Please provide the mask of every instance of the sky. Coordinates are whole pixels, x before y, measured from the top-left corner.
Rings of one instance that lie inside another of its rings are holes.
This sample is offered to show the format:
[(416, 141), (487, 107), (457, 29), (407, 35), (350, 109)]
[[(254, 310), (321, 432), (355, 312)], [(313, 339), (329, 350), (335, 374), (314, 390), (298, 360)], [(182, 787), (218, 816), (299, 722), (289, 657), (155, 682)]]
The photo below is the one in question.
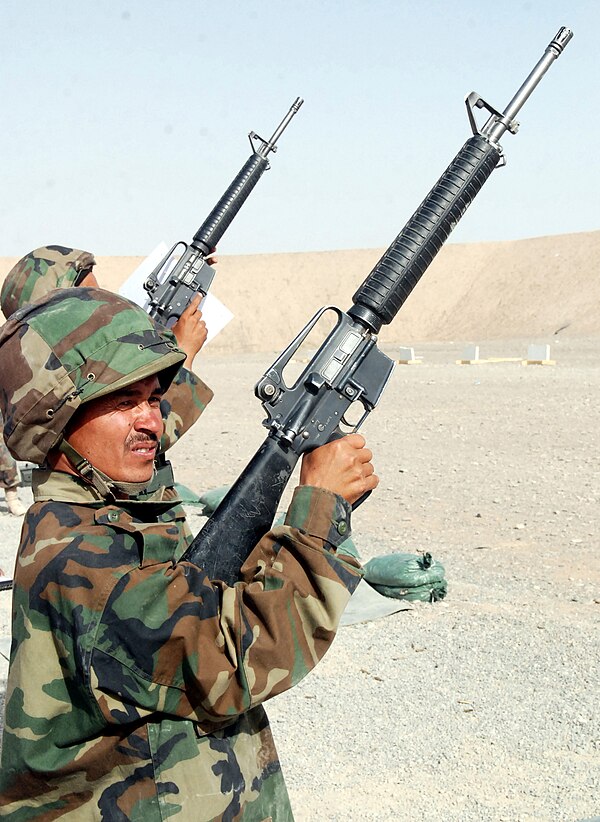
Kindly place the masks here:
[(0, 98), (4, 106), (0, 141), (0, 185), (4, 205), (0, 222), (0, 256), (19, 256), (38, 246), (55, 243), (86, 249), (98, 255), (145, 255), (160, 242), (189, 241), (250, 155), (249, 131), (268, 139), (298, 95), (306, 101), (281, 138), (270, 166), (218, 245), (221, 254), (253, 254), (387, 247), (471, 134), (463, 98), (474, 90), (499, 111), (504, 109), (562, 25), (572, 28), (575, 36), (519, 113), (520, 132), (502, 138), (507, 167), (495, 170), (451, 236), (450, 242), (498, 241), (600, 229), (599, 97), (600, 3), (556, 0), (439, 2), (398, 0), (237, 0), (0, 0)]

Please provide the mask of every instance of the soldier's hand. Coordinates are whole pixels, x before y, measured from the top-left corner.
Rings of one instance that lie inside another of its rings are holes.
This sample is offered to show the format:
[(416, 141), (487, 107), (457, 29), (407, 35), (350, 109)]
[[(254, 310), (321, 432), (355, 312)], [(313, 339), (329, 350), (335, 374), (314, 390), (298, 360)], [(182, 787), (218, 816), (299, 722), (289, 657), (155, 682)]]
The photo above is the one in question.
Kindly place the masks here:
[(191, 370), (194, 358), (205, 342), (207, 337), (207, 330), (205, 321), (202, 318), (202, 313), (199, 308), (200, 303), (202, 298), (200, 294), (196, 294), (171, 329), (176, 337), (178, 345), (186, 354), (186, 358), (184, 365)]
[(372, 451), (366, 447), (364, 436), (354, 433), (324, 445), (303, 456), (300, 477), (300, 484), (321, 487), (338, 494), (351, 504), (357, 500), (365, 493), (374, 489), (379, 484), (379, 478), (375, 475), (372, 463)]

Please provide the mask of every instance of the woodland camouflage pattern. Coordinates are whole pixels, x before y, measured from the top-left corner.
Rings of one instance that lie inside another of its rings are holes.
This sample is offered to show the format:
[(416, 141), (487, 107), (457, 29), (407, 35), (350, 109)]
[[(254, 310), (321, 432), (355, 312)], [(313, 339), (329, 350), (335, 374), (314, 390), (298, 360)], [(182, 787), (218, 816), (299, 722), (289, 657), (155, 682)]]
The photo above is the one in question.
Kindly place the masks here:
[(160, 406), (165, 428), (160, 444), (160, 451), (163, 452), (171, 448), (198, 419), (213, 397), (213, 391), (195, 374), (182, 365), (162, 398)]
[(199, 566), (177, 561), (191, 540), (180, 505), (172, 502), (97, 501), (77, 478), (57, 472), (34, 471), (34, 504), (26, 515), (15, 575), (13, 602), (13, 640), (8, 681), (0, 782), (0, 817), (7, 820), (139, 821), (224, 822), (293, 821), (278, 757), (262, 702), (298, 683), (315, 665), (332, 643), (340, 617), (361, 575), (353, 558), (337, 556), (334, 549), (349, 532), (349, 506), (340, 498), (319, 488), (297, 488), (285, 523), (263, 537), (242, 568), (242, 581), (233, 587), (210, 581)]
[[(92, 253), (60, 245), (52, 245), (36, 249), (23, 257), (11, 270), (5, 278), (0, 295), (0, 306), (7, 319), (20, 308), (42, 297), (53, 289), (72, 287), (80, 274), (92, 269), (96, 262)], [(161, 402), (161, 409), (165, 424), (165, 432), (161, 441), (160, 450), (166, 452), (194, 424), (213, 397), (213, 392), (200, 378), (186, 368), (182, 367)]]
[(4, 314), (7, 319), (22, 306), (38, 299), (53, 289), (58, 288), (73, 287), (79, 275), (92, 269), (96, 262), (92, 253), (59, 245), (51, 245), (36, 249), (19, 260), (6, 276), (0, 294), (0, 304)]

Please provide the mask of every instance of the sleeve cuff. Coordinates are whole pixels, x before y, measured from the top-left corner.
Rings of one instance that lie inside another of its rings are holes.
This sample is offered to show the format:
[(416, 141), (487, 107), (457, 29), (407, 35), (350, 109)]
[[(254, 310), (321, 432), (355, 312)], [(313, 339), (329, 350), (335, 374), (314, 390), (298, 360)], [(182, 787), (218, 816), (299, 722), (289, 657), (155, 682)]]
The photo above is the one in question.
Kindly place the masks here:
[(335, 548), (351, 536), (351, 507), (342, 497), (324, 489), (311, 486), (300, 486), (295, 489), (286, 517), (285, 525), (296, 528), (310, 536), (320, 538)]

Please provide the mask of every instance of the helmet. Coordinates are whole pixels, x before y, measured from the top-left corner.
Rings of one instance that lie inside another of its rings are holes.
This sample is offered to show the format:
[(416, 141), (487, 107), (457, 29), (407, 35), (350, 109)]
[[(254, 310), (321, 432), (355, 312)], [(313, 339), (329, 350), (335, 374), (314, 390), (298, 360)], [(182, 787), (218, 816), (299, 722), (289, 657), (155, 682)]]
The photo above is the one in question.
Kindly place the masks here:
[(4, 281), (0, 295), (0, 304), (2, 311), (7, 319), (20, 307), (41, 297), (52, 289), (75, 286), (82, 277), (93, 268), (96, 262), (92, 253), (58, 245), (51, 245), (36, 249), (25, 256), (11, 269)]
[(169, 386), (185, 358), (171, 332), (157, 327), (143, 309), (124, 298), (99, 288), (78, 287), (55, 290), (18, 310), (0, 330), (0, 412), (4, 419), (4, 437), (9, 450), (16, 459), (42, 464), (50, 451), (60, 443), (67, 424), (80, 405), (155, 374), (164, 390)]

